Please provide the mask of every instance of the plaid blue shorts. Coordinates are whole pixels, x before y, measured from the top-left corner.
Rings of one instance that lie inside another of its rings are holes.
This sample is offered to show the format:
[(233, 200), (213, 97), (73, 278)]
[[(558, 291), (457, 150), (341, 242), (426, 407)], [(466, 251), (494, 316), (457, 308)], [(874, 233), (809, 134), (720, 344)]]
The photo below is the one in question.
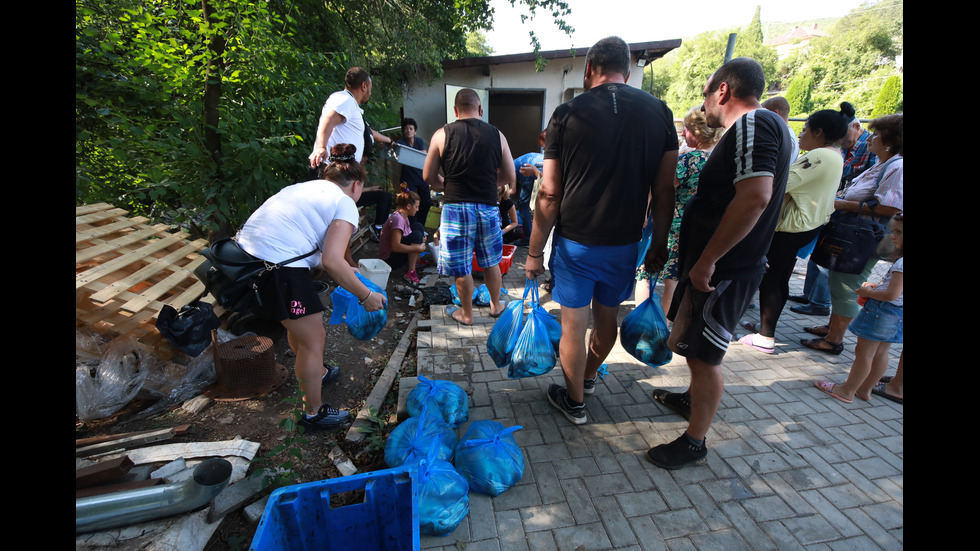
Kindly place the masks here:
[(495, 205), (472, 203), (447, 203), (442, 206), (440, 229), (441, 245), (439, 251), (438, 270), (441, 275), (458, 277), (469, 275), (472, 271), (473, 253), (475, 252), (478, 266), (484, 269), (500, 264), (502, 257), (503, 241), (501, 233), (499, 207)]

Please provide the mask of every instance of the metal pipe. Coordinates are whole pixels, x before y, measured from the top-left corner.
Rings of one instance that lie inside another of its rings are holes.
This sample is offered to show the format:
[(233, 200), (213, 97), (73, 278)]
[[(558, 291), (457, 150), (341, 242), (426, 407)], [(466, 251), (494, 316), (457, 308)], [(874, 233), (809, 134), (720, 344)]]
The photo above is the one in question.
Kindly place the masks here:
[(76, 499), (76, 534), (129, 525), (191, 511), (210, 502), (228, 485), (232, 469), (231, 463), (224, 459), (214, 458), (203, 462), (194, 469), (192, 478), (181, 482), (148, 488), (131, 490)]

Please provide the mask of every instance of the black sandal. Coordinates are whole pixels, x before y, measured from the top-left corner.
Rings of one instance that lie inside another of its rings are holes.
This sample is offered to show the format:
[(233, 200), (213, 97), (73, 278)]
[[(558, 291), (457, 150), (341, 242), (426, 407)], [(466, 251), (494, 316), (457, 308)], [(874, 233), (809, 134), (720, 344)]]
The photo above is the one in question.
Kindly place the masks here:
[[(800, 342), (805, 347), (823, 352), (834, 355), (840, 355), (844, 350), (843, 342), (839, 343), (832, 343), (828, 341), (823, 337), (813, 339), (801, 339)], [(831, 348), (824, 348), (820, 346), (820, 343), (824, 343)]]
[(689, 392), (677, 393), (669, 391), (665, 389), (657, 389), (653, 391), (653, 398), (660, 403), (679, 414), (687, 420), (690, 420), (691, 407), (690, 396)]

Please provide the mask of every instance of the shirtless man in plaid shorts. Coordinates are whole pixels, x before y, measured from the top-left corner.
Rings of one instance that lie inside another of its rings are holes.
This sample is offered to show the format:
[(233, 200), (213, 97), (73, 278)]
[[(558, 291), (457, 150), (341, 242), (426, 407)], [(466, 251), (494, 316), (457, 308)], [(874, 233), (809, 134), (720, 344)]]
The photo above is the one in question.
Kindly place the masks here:
[(445, 190), (440, 227), (441, 242), (438, 265), (439, 274), (455, 277), (461, 307), (447, 306), (445, 314), (465, 326), (473, 323), (473, 297), (472, 259), (475, 251), (478, 266), (484, 270), (484, 278), (491, 296), (491, 317), (499, 316), (505, 308), (499, 299), (502, 280), (500, 266), (503, 245), (498, 205), (498, 187), (513, 185), (516, 177), (512, 155), (504, 135), (494, 127), (482, 121), (482, 105), (476, 91), (466, 88), (457, 93), (454, 105), (457, 120), (441, 128), (432, 136), (422, 175), (434, 190)]

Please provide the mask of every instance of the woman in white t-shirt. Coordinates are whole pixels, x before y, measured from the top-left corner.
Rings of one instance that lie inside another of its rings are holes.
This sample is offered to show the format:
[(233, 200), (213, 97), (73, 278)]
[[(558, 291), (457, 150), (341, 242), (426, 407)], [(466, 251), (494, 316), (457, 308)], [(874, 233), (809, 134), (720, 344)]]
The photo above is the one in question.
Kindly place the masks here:
[(261, 316), (279, 320), (286, 327), (288, 343), (296, 356), (295, 369), (304, 398), (306, 414), (300, 422), (308, 431), (337, 427), (349, 421), (350, 413), (332, 408), (321, 401), (321, 386), (338, 378), (340, 368), (324, 366), (323, 353), (326, 335), (321, 313), (325, 310), (314, 287), (311, 270), (321, 267), (338, 284), (356, 296), (367, 311), (372, 312), (384, 308), (384, 297), (368, 289), (358, 278), (345, 257), (350, 238), (357, 226), (358, 214), (356, 204), (364, 185), (365, 171), (355, 159), (355, 145), (340, 144), (333, 147), (320, 179), (288, 186), (267, 200), (249, 218), (235, 238), (245, 251), (266, 261), (277, 263), (314, 251), (309, 255), (270, 272), (261, 282), (259, 291), (262, 299)]

